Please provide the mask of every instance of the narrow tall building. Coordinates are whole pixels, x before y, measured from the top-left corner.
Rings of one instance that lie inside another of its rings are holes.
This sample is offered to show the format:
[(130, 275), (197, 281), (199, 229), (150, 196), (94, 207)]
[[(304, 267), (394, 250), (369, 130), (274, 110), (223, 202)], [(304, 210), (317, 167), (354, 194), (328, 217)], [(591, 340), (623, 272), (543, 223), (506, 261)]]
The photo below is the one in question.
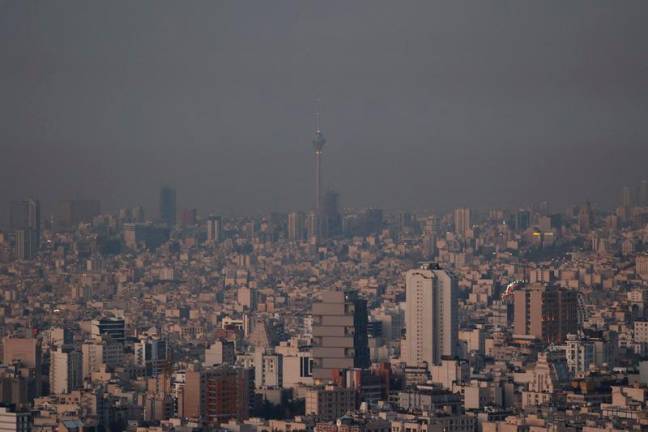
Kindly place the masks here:
[(458, 325), (457, 280), (452, 274), (434, 264), (426, 263), (417, 269), (409, 270), (406, 274), (406, 302), (405, 319), (406, 323), (405, 358), (407, 365), (414, 366), (440, 364), (442, 356), (455, 356), (457, 351), (458, 335)]
[(471, 226), (471, 213), (469, 208), (459, 208), (454, 210), (454, 223), (455, 233), (459, 235), (464, 236), (466, 232)]
[(177, 211), (176, 206), (176, 190), (168, 186), (163, 186), (160, 191), (159, 208), (160, 217), (161, 221), (165, 223), (170, 226), (174, 226), (176, 223), (176, 215)]
[(322, 210), (322, 220), (319, 224), (326, 224), (323, 228), (326, 232), (328, 236), (336, 236), (342, 233), (342, 218), (339, 211), (339, 195), (336, 191), (328, 190), (323, 197)]
[(80, 351), (60, 348), (51, 352), (49, 380), (50, 384), (50, 392), (54, 394), (63, 394), (68, 393), (81, 387), (82, 383), (82, 355)]
[(578, 213), (578, 228), (580, 233), (588, 233), (591, 229), (593, 218), (593, 213), (592, 208), (590, 202), (586, 202), (585, 205), (581, 206)]
[(313, 364), (312, 374), (314, 379), (325, 381), (333, 380), (340, 373), (344, 370), (354, 368), (365, 368), (370, 366), (370, 360), (368, 344), (367, 323), (368, 319), (366, 300), (360, 299), (355, 292), (345, 293), (341, 291), (324, 291), (320, 301), (313, 304), (312, 310), (313, 326), (312, 330), (313, 338), (312, 350)]
[(104, 361), (104, 355), (103, 351), (104, 346), (101, 339), (99, 338), (84, 342), (81, 346), (82, 368), (82, 379), (87, 379), (91, 377), (92, 372), (99, 371)]
[(621, 206), (624, 207), (631, 207), (633, 204), (632, 195), (632, 191), (630, 187), (626, 186), (622, 188), (621, 197)]
[(288, 216), (288, 240), (291, 242), (300, 242), (304, 240), (305, 234), (305, 216), (303, 212), (291, 212)]
[(41, 237), (41, 214), (40, 203), (38, 200), (28, 199), (27, 200), (13, 201), (10, 204), (10, 222), (9, 220), (11, 230), (29, 230), (33, 232), (36, 249), (40, 245)]
[(195, 208), (192, 208), (188, 209), (184, 209), (182, 212), (181, 223), (183, 227), (187, 227), (196, 225), (198, 218), (198, 210)]
[(22, 260), (29, 260), (33, 258), (37, 252), (37, 234), (34, 230), (28, 229), (20, 229), (15, 232), (15, 255), (17, 259)]
[(10, 228), (15, 231), (15, 255), (17, 259), (24, 260), (28, 260), (34, 257), (38, 251), (40, 245), (41, 237), (40, 203), (36, 200), (28, 199), (27, 200), (13, 201), (10, 204)]
[(214, 244), (219, 243), (222, 239), (222, 218), (219, 216), (212, 216), (214, 215), (208, 217), (207, 224), (207, 242)]

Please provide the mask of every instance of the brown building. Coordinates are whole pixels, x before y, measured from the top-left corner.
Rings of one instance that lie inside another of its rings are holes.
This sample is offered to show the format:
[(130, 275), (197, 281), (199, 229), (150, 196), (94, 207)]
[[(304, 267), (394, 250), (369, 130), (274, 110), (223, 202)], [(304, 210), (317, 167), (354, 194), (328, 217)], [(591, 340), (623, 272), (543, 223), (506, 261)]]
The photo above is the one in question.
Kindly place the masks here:
[(645, 279), (648, 279), (648, 254), (642, 254), (637, 256), (636, 255), (635, 261), (636, 269), (636, 273), (641, 277)]
[(314, 415), (323, 420), (334, 420), (345, 415), (348, 412), (356, 409), (356, 402), (357, 394), (354, 389), (348, 388), (338, 387), (334, 385), (328, 385), (321, 387), (313, 387), (306, 392), (305, 403), (305, 413), (308, 415)]
[(182, 213), (181, 218), (182, 225), (186, 227), (188, 226), (192, 226), (196, 225), (198, 216), (197, 215), (197, 209), (193, 208), (194, 209), (184, 209)]
[(249, 369), (232, 367), (227, 365), (195, 371), (187, 371), (183, 395), (183, 417), (199, 421), (204, 424), (217, 425), (232, 419), (243, 420), (249, 418), (250, 393), (252, 374)]
[(9, 365), (15, 362), (20, 362), (22, 367), (29, 368), (34, 368), (40, 371), (41, 355), (41, 348), (39, 342), (34, 338), (17, 338), (5, 337), (3, 340), (3, 363)]
[(514, 331), (516, 335), (531, 335), (547, 343), (563, 343), (568, 333), (577, 333), (577, 295), (576, 291), (549, 285), (550, 286), (538, 283), (514, 292)]

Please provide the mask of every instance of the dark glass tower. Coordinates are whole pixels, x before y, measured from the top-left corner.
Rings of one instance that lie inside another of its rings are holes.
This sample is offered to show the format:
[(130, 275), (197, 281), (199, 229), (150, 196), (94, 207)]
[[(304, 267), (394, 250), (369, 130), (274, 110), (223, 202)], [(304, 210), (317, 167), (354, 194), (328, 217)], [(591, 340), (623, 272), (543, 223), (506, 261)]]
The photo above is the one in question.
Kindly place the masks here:
[(161, 221), (168, 225), (172, 226), (176, 224), (176, 190), (168, 186), (162, 186), (160, 193), (159, 208)]
[(27, 200), (17, 201), (12, 201), (10, 204), (10, 228), (15, 231), (18, 230), (31, 231), (29, 234), (34, 247), (37, 249), (40, 244), (41, 236), (40, 204), (38, 200), (28, 199)]
[(347, 302), (353, 303), (354, 341), (354, 368), (367, 368), (371, 366), (370, 352), (368, 344), (368, 315), (367, 300), (360, 298), (355, 291), (350, 291), (346, 293)]
[(322, 210), (322, 220), (326, 225), (326, 231), (329, 236), (333, 236), (340, 235), (342, 230), (342, 219), (339, 210), (339, 195), (336, 191), (328, 190), (323, 197)]

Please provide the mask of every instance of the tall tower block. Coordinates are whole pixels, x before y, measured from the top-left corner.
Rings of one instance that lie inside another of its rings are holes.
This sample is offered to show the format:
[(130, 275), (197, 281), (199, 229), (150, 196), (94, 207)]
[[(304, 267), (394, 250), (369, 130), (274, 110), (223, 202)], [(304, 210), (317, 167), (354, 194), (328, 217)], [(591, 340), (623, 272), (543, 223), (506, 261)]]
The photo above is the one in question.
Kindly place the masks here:
[(456, 356), (458, 333), (458, 307), (457, 296), (458, 290), (456, 277), (448, 271), (441, 269), (436, 264), (424, 263), (417, 269), (409, 270), (406, 274), (406, 304), (405, 317), (406, 323), (405, 358), (407, 364), (411, 366), (420, 366), (427, 363), (428, 368), (435, 364), (440, 364), (443, 356)]

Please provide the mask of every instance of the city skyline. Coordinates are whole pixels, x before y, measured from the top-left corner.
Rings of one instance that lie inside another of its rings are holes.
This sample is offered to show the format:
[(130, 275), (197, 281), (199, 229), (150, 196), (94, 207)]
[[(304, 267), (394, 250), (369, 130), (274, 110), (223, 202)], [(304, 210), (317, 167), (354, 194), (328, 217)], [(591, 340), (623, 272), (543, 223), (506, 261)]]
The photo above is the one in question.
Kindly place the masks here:
[[(59, 224), (62, 218), (66, 219), (70, 217), (62, 207), (74, 203), (90, 203), (98, 207), (93, 212), (97, 216), (101, 205), (101, 214), (118, 214), (124, 211), (145, 212), (135, 218), (139, 221), (164, 221), (176, 225), (176, 219), (181, 219), (185, 211), (195, 212), (195, 216), (204, 221), (215, 215), (230, 217), (257, 217), (274, 213), (289, 215), (300, 212), (305, 219), (309, 210), (316, 215), (317, 209), (306, 204), (301, 208), (257, 210), (251, 212), (237, 213), (223, 209), (209, 209), (184, 206), (176, 202), (176, 189), (172, 185), (164, 184), (157, 189), (157, 201), (149, 208), (144, 208), (138, 203), (132, 207), (124, 206), (109, 209), (105, 209), (100, 200), (60, 200), (50, 204), (50, 208), (43, 212), (44, 219), (52, 220)], [(648, 180), (642, 180), (635, 186), (623, 186), (612, 199), (610, 207), (598, 206), (585, 198), (569, 204), (563, 208), (545, 200), (531, 200), (521, 205), (482, 207), (466, 206), (466, 202), (456, 208), (380, 208), (380, 210), (393, 214), (404, 212), (414, 212), (424, 215), (454, 213), (455, 226), (459, 226), (457, 218), (463, 221), (458, 231), (462, 231), (466, 228), (465, 223), (470, 221), (470, 211), (476, 211), (483, 215), (491, 210), (513, 210), (523, 209), (528, 210), (540, 206), (547, 207), (545, 211), (557, 214), (587, 205), (598, 211), (608, 212), (616, 208), (629, 206), (648, 207)], [(18, 204), (34, 201), (38, 203), (39, 221), (41, 210), (40, 200), (31, 196), (13, 200), (7, 203), (7, 210), (4, 215), (0, 215), (0, 227), (11, 230), (15, 228), (12, 223), (12, 208)], [(340, 207), (341, 213), (377, 208), (370, 206), (365, 207), (349, 205)], [(316, 155), (315, 186), (314, 202), (317, 202), (318, 176)], [(324, 196), (331, 195), (335, 196), (336, 206), (340, 194), (339, 191), (328, 189)], [(162, 207), (165, 207), (165, 216), (162, 216)]]
[(648, 121), (648, 2), (478, 0), (416, 3), (381, 0), (287, 0), (242, 2), (155, 0), (65, 1), (0, 0), (0, 207), (0, 432), (583, 432), (648, 431)]

